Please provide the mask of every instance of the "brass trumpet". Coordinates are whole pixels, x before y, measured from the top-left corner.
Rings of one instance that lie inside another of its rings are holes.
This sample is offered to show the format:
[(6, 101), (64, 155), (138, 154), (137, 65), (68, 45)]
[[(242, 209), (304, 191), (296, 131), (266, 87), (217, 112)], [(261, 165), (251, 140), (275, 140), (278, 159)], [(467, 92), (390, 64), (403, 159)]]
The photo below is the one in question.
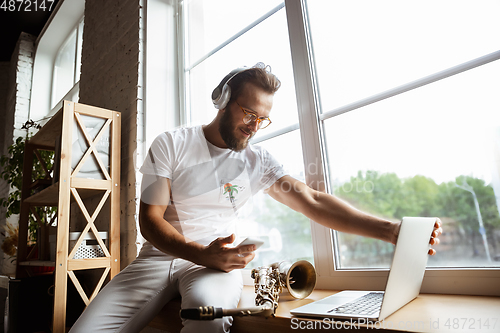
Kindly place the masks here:
[(314, 288), (316, 283), (316, 272), (314, 266), (306, 260), (301, 260), (294, 263), (286, 262), (286, 261), (274, 263), (269, 266), (263, 266), (252, 270), (251, 276), (254, 280), (255, 291), (256, 295), (255, 302), (256, 307), (230, 309), (216, 308), (212, 306), (202, 306), (198, 308), (186, 309), (181, 309), (180, 314), (181, 318), (199, 320), (211, 320), (228, 316), (242, 316), (255, 315), (269, 317), (274, 315), (278, 306), (279, 295), (285, 290), (294, 298), (301, 299), (310, 295)]

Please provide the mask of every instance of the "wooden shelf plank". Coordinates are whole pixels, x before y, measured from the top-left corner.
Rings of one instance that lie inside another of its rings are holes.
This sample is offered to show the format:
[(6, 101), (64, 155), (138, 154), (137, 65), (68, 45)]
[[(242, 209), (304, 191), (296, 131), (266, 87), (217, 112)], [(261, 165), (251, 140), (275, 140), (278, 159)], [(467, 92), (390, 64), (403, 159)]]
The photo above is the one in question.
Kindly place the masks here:
[(51, 267), (55, 267), (55, 262), (53, 261), (49, 261), (33, 260), (29, 260), (31, 261), (27, 261), (19, 262), (20, 267), (21, 266), (36, 266)]
[(112, 190), (112, 187), (111, 180), (100, 180), (96, 179), (78, 178), (71, 177), (71, 187), (79, 189), (103, 190)]
[[(81, 198), (84, 199), (97, 195), (102, 195), (102, 191), (109, 190), (113, 188), (110, 180), (100, 180), (90, 179), (72, 178), (72, 187), (77, 188)], [(52, 185), (24, 200), (24, 203), (34, 206), (58, 206), (59, 196), (59, 184), (56, 183)], [(73, 203), (75, 198), (70, 198)]]
[(115, 112), (115, 111), (105, 109), (93, 106), (82, 104), (76, 103), (75, 106), (75, 112), (85, 115), (102, 118), (107, 119), (112, 119)]
[(56, 139), (61, 136), (62, 130), (62, 122), (63, 114), (62, 107), (30, 140), (29, 139), (29, 143), (34, 145), (55, 148), (56, 143)]
[(110, 267), (111, 263), (111, 258), (109, 257), (99, 257), (99, 258), (77, 259), (68, 259), (68, 270), (81, 270), (85, 269), (104, 268)]
[(59, 186), (57, 182), (41, 191), (27, 198), (24, 202), (33, 206), (58, 206), (59, 190)]

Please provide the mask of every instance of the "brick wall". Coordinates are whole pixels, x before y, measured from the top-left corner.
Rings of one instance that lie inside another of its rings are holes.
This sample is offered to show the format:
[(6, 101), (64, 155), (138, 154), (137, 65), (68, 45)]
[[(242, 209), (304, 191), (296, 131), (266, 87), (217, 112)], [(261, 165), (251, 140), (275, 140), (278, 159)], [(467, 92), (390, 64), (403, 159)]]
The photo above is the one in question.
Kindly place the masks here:
[[(0, 110), (2, 113), (1, 124), (0, 122), (2, 137), (0, 140), (0, 152), (2, 155), (8, 152), (8, 148), (13, 142), (15, 138), (26, 135), (26, 131), (21, 128), (28, 119), (30, 102), (33, 67), (33, 61), (35, 46), (35, 37), (26, 33), (21, 33), (16, 46), (9, 63), (0, 65), (0, 75), (3, 83), (0, 86)], [(8, 194), (9, 190), (8, 184), (4, 181), (0, 179), (0, 195), (5, 198)], [(5, 209), (0, 207), (0, 227), (2, 230), (5, 223)], [(3, 242), (3, 236), (1, 236), (0, 243)], [(0, 256), (1, 261), (4, 256)]]
[(21, 33), (18, 40), (16, 47), (12, 55), (11, 60), (8, 66), (2, 65), (2, 73), (7, 79), (6, 84), (0, 89), (4, 89), (5, 94), (3, 101), (4, 110), (2, 126), (3, 126), (2, 152), (6, 152), (7, 147), (10, 146), (15, 138), (26, 135), (26, 131), (21, 129), (23, 125), (28, 119), (30, 102), (34, 52), (35, 46), (34, 44), (35, 40), (35, 36), (25, 33)]
[(99, 0), (87, 0), (85, 7), (85, 18), (83, 36), (82, 62), (80, 82), (80, 103), (91, 105), (122, 112), (121, 165), (121, 267), (123, 268), (135, 258), (137, 253), (136, 240), (137, 233), (136, 229), (137, 189), (135, 156), (137, 149), (137, 128), (141, 123), (142, 101), (140, 97), (142, 93), (140, 74), (141, 70), (141, 17), (142, 9), (140, 5), (140, 0), (103, 1)]

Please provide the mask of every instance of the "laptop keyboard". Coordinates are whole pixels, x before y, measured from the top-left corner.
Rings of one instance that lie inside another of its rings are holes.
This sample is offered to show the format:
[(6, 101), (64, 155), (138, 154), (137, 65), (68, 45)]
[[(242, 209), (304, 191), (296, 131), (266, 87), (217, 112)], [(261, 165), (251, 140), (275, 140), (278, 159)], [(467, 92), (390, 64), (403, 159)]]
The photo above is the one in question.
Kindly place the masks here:
[(327, 312), (330, 313), (344, 314), (355, 315), (364, 315), (369, 316), (374, 314), (380, 310), (381, 305), (384, 294), (383, 292), (371, 292), (359, 298), (332, 309)]

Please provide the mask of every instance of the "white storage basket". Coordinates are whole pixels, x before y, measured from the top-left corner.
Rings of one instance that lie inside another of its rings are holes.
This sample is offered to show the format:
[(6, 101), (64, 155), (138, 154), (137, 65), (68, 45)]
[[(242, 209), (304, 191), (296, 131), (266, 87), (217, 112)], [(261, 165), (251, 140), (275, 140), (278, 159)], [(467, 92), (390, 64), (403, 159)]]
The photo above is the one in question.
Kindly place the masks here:
[[(85, 259), (92, 258), (105, 257), (105, 255), (94, 235), (93, 232), (89, 231), (83, 240), (75, 254), (72, 259)], [(50, 260), (55, 262), (56, 235), (50, 235), (49, 239), (50, 245)], [(71, 251), (76, 243), (81, 233), (79, 232), (70, 232), (70, 237), (69, 250)], [(99, 236), (103, 239), (105, 245), (108, 246), (107, 238), (109, 233), (105, 232), (99, 232)]]

